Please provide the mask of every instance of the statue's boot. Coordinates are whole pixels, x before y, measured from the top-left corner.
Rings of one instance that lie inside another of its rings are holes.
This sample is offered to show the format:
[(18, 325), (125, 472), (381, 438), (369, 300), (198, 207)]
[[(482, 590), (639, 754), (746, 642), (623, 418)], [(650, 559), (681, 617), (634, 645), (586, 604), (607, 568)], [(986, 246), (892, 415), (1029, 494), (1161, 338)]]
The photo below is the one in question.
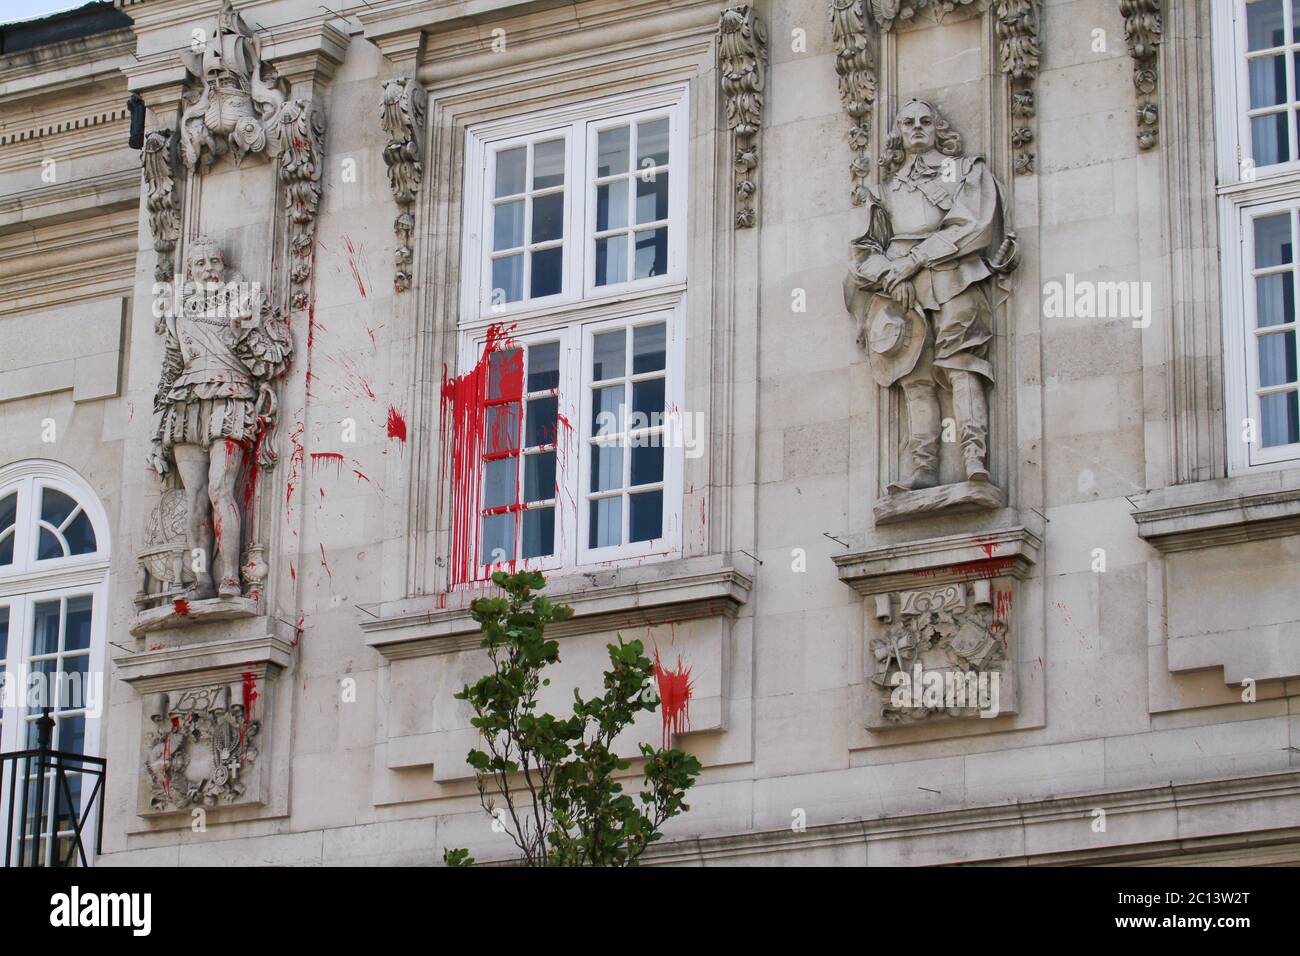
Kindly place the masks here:
[(903, 380), (903, 389), (907, 404), (910, 435), (908, 449), (912, 470), (908, 476), (888, 485), (889, 493), (905, 492), (938, 486), (939, 482), (939, 439), (940, 435), (939, 408), (936, 385), (929, 375), (914, 374)]
[(937, 469), (926, 469), (916, 468), (908, 477), (889, 483), (888, 488), (889, 493), (900, 493), (934, 487), (939, 484), (939, 477)]
[(969, 481), (986, 482), (991, 479), (986, 465), (987, 455), (988, 411), (983, 382), (974, 372), (952, 370), (949, 374), (952, 386), (954, 413), (957, 420), (966, 476)]

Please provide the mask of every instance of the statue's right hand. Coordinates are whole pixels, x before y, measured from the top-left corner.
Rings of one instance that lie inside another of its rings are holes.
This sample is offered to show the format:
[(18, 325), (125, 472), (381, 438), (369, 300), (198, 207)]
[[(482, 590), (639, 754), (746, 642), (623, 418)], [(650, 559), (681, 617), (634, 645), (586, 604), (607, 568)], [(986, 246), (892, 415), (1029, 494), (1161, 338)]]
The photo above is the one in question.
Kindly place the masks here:
[(163, 450), (161, 441), (155, 439), (152, 444), (148, 459), (148, 463), (151, 469), (155, 471), (161, 479), (165, 477), (169, 469), (169, 466)]

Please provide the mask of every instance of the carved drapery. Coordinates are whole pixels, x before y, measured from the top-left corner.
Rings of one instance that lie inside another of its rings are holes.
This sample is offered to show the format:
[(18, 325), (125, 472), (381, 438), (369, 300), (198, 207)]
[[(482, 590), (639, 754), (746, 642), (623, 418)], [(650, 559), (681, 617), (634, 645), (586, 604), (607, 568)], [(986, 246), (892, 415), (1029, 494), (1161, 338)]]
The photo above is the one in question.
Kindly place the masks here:
[(727, 125), (734, 135), (735, 155), (736, 227), (741, 228), (753, 227), (756, 221), (755, 201), (758, 160), (757, 138), (761, 126), (767, 55), (765, 27), (750, 6), (743, 5), (723, 10), (719, 30), (720, 83), (727, 114)]
[(388, 170), (390, 187), (400, 212), (394, 223), (398, 244), (395, 256), (395, 289), (400, 292), (409, 289), (412, 281), (413, 253), (412, 242), (415, 204), (423, 179), (421, 155), (427, 96), (425, 91), (414, 78), (398, 77), (384, 82), (381, 122), (388, 139), (383, 155)]
[(1153, 149), (1159, 142), (1159, 113), (1158, 102), (1159, 72), (1158, 57), (1163, 27), (1160, 0), (1120, 0), (1120, 9), (1125, 21), (1125, 37), (1134, 65), (1134, 82), (1138, 103), (1136, 112), (1138, 145), (1143, 150)]
[(866, 10), (867, 0), (830, 0), (830, 16), (836, 53), (835, 67), (839, 78), (839, 93), (852, 125), (847, 137), (854, 157), (850, 165), (852, 187), (851, 198), (854, 205), (864, 205), (871, 170), (870, 141), (877, 93), (876, 36)]
[(175, 164), (176, 153), (174, 131), (166, 128), (150, 130), (145, 134), (141, 156), (145, 190), (145, 199), (154, 248), (157, 254), (155, 278), (159, 283), (172, 281), (175, 270), (174, 254), (180, 231), (180, 211), (176, 187)]

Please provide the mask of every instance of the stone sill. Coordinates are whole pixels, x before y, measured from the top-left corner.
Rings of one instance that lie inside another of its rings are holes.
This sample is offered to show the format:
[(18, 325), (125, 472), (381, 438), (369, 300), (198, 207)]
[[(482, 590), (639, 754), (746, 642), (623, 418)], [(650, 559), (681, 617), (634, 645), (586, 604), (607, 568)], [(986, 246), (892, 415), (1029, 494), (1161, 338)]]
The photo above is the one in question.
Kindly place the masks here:
[[(574, 618), (548, 628), (548, 634), (558, 638), (621, 627), (640, 627), (718, 616), (734, 616), (738, 608), (747, 602), (752, 586), (752, 576), (737, 569), (733, 555), (712, 555), (582, 573), (571, 573), (549, 579), (544, 594), (554, 602), (574, 607)], [(371, 615), (357, 619), (369, 645), (390, 661), (479, 648), (481, 638), (479, 627), (469, 612), (470, 599), (497, 591), (491, 585), (448, 595), (426, 596), (381, 604)], [(458, 606), (445, 607), (454, 600)]]
[(1168, 553), (1233, 544), (1300, 533), (1300, 468), (1296, 468), (1174, 486), (1150, 492), (1136, 499), (1137, 510), (1131, 515), (1138, 526), (1138, 535), (1162, 553)]
[(997, 577), (1026, 578), (1036, 561), (1043, 543), (1037, 534), (1023, 527), (978, 534), (959, 534), (885, 546), (833, 557), (840, 580), (865, 597), (898, 591)]

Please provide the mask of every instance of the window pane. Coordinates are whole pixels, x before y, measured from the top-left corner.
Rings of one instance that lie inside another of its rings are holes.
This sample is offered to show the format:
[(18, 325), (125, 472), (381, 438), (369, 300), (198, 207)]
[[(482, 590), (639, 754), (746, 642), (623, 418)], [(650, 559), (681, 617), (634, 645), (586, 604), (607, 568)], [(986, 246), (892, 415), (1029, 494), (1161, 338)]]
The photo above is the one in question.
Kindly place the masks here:
[(530, 297), (535, 298), (557, 294), (562, 290), (563, 247), (553, 248), (532, 253), (532, 267)]
[(591, 450), (591, 471), (590, 492), (594, 493), (611, 490), (623, 487), (623, 448), (619, 445), (611, 445), (594, 444)]
[(1248, 3), (1246, 7), (1248, 44), (1248, 49), (1252, 51), (1271, 48), (1285, 44), (1285, 39), (1282, 0), (1260, 0), (1260, 2)]
[(534, 392), (557, 388), (559, 384), (559, 342), (529, 346), (527, 358), (527, 391)]
[(662, 536), (663, 491), (655, 491), (630, 495), (630, 542), (635, 542), (651, 540)]
[(628, 425), (632, 428), (643, 428), (661, 424), (665, 406), (665, 379), (660, 378), (633, 383), (633, 415)]
[(484, 476), (483, 509), (490, 509), (516, 504), (518, 460), (513, 457), (490, 461), (485, 463)]
[(1249, 72), (1250, 108), (1255, 109), (1284, 103), (1288, 101), (1286, 81), (1286, 61), (1284, 56), (1270, 56), (1250, 60), (1248, 66)]
[(638, 124), (638, 169), (645, 169), (650, 166), (663, 166), (669, 162), (669, 120), (664, 118)]
[(657, 483), (663, 480), (664, 452), (661, 442), (663, 436), (659, 434), (646, 438), (655, 444), (635, 447), (631, 448), (631, 477), (630, 484), (634, 486)]
[(10, 612), (8, 607), (0, 607), (0, 671), (3, 670), (5, 660), (7, 659), (8, 649), (9, 617)]
[(44, 560), (65, 557), (62, 546), (57, 537), (47, 529), (41, 527), (39, 539), (38, 560)]
[(531, 242), (538, 243), (561, 239), (564, 233), (564, 193), (554, 193), (534, 198), (533, 203), (533, 215), (531, 235)]
[(489, 379), (487, 396), (489, 400), (503, 399), (512, 401), (521, 398), (523, 376), (523, 350), (518, 348), (512, 348), (495, 351), (489, 356)]
[(667, 274), (668, 228), (663, 227), (651, 231), (637, 233), (636, 238), (635, 271), (634, 278), (639, 279)]
[(87, 649), (90, 645), (90, 633), (92, 598), (89, 594), (67, 598), (67, 618), (65, 624), (64, 650), (70, 651)]
[(525, 456), (524, 461), (525, 487), (525, 502), (530, 503), (548, 500), (556, 498), (556, 455), (554, 451)]
[(1296, 344), (1294, 332), (1283, 332), (1261, 336), (1259, 340), (1259, 375), (1261, 388), (1291, 383), (1297, 381), (1296, 368)]
[(0, 566), (12, 564), (13, 560), (15, 534), (11, 530), (6, 536), (0, 538)]
[(481, 564), (491, 564), (512, 560), (514, 556), (515, 527), (516, 517), (514, 512), (484, 517), (483, 522)]
[(501, 197), (524, 193), (526, 150), (523, 146), (496, 153), (496, 168), (495, 197)]
[(1252, 157), (1257, 166), (1264, 166), (1287, 162), (1290, 158), (1290, 145), (1287, 113), (1281, 112), (1258, 117), (1251, 119)]
[(590, 502), (590, 523), (588, 548), (598, 548), (621, 544), (621, 533), (622, 499), (617, 497), (600, 499)]
[(1261, 429), (1264, 447), (1275, 447), (1300, 442), (1300, 404), (1297, 391), (1260, 397), (1260, 403), (1262, 420)]
[(599, 132), (598, 137), (597, 162), (597, 177), (627, 173), (630, 150), (630, 127), (624, 126)]
[(596, 285), (601, 286), (622, 283), (628, 281), (628, 238), (627, 233), (597, 240), (596, 245)]
[(636, 374), (664, 370), (666, 362), (666, 323), (657, 323), (650, 325), (639, 326), (634, 329), (633, 352), (633, 373)]
[(523, 516), (522, 557), (526, 559), (549, 556), (554, 553), (555, 508), (543, 508), (526, 511)]
[(83, 709), (86, 705), (87, 674), (89, 665), (89, 654), (78, 654), (70, 657), (63, 658), (60, 678), (57, 688), (57, 708), (65, 710), (70, 709)]
[(38, 602), (35, 606), (35, 617), (32, 648), (32, 655), (55, 654), (58, 648), (60, 609), (60, 600), (55, 600)]
[(520, 199), (496, 206), (493, 236), (493, 251), (502, 251), (523, 246), (524, 226), (524, 200)]
[(16, 517), (17, 492), (13, 492), (0, 500), (0, 533), (11, 527), (15, 524)]
[(72, 521), (64, 533), (72, 555), (92, 554), (96, 549), (96, 541), (92, 525), (87, 514), (83, 510)]
[(666, 170), (657, 174), (651, 179), (637, 177), (636, 223), (641, 224), (668, 219), (669, 174)]
[(557, 441), (558, 412), (558, 397), (549, 397), (529, 401), (527, 408), (525, 446), (530, 447), (552, 444)]
[(1255, 252), (1255, 263), (1257, 268), (1262, 268), (1290, 263), (1292, 259), (1292, 239), (1289, 213), (1258, 218), (1254, 222)]
[(520, 424), (520, 407), (516, 402), (504, 405), (489, 406), (486, 411), (485, 424), (485, 454), (492, 455), (516, 450), (519, 446)]
[(1294, 275), (1289, 273), (1260, 277), (1256, 278), (1257, 325), (1261, 328), (1293, 322), (1295, 314), (1294, 287)]
[(625, 374), (625, 351), (626, 333), (623, 329), (593, 335), (593, 353), (592, 376), (595, 381), (621, 377)]
[(522, 297), (523, 275), (523, 255), (519, 254), (494, 260), (492, 265), (493, 303), (508, 303), (520, 301)]
[(41, 513), (41, 518), (56, 528), (61, 527), (65, 520), (77, 507), (76, 502), (70, 497), (54, 488), (44, 487), (41, 491), (42, 496)]
[(627, 227), (628, 181), (624, 179), (598, 186), (596, 199), (597, 203), (596, 231), (602, 231)]
[(620, 434), (623, 430), (625, 390), (622, 384), (592, 390), (592, 435), (596, 437)]
[[(1300, 0), (1291, 0), (1291, 8), (1293, 28), (1293, 42), (1300, 42)], [(1266, 0), (1266, 5), (1277, 1), (1275, 0)]]
[(546, 189), (562, 185), (564, 181), (565, 153), (565, 141), (561, 139), (535, 144), (534, 149), (534, 161), (533, 190)]

